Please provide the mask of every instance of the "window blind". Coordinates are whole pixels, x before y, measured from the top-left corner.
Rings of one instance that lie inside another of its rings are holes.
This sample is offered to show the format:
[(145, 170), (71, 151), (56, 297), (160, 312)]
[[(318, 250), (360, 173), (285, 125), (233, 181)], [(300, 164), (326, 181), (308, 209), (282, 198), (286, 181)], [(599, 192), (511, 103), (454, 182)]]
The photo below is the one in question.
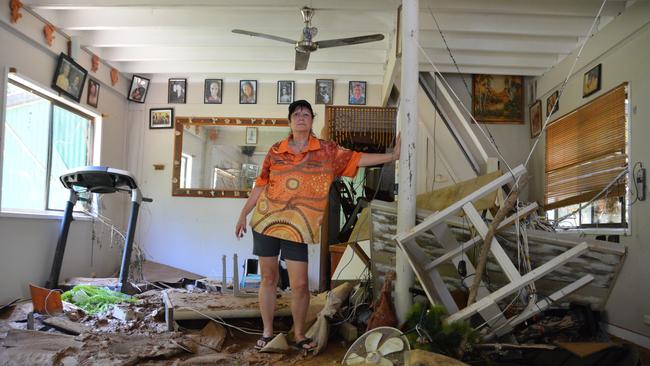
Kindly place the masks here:
[[(545, 202), (547, 210), (590, 200), (605, 187), (627, 166), (626, 145), (627, 138), (626, 113), (627, 83), (624, 83), (590, 102), (553, 122), (546, 130)], [(609, 196), (615, 195), (620, 196), (625, 194), (625, 184), (624, 179), (611, 188)]]

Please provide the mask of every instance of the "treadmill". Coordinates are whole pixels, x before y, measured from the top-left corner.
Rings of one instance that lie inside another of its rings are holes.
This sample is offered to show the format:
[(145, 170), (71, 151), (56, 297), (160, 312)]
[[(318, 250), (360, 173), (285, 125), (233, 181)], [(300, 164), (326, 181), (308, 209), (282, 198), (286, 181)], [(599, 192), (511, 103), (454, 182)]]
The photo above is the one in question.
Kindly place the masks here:
[(129, 269), (135, 230), (140, 204), (144, 202), (153, 202), (152, 198), (143, 198), (135, 179), (130, 172), (103, 166), (84, 166), (67, 171), (60, 176), (60, 180), (64, 187), (69, 189), (69, 196), (61, 223), (59, 236), (50, 275), (45, 287), (50, 289), (57, 288), (70, 225), (73, 220), (73, 209), (81, 193), (89, 192), (103, 194), (121, 191), (131, 193), (131, 211), (128, 224), (128, 229), (124, 245), (118, 283), (116, 291), (127, 292), (130, 288), (128, 281)]

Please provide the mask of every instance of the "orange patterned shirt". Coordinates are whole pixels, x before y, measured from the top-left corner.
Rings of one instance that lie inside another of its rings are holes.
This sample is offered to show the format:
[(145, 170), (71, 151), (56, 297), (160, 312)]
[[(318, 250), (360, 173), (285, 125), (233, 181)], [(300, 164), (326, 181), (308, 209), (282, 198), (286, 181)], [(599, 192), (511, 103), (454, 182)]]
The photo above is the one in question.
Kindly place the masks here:
[(301, 153), (295, 154), (289, 149), (289, 138), (275, 144), (270, 149), (264, 161), (261, 172), (256, 181), (256, 186), (266, 186), (259, 196), (250, 224), (253, 230), (265, 235), (301, 243), (319, 243), (322, 220), (327, 202), (331, 183), (338, 176), (355, 176), (362, 153), (356, 152), (342, 148), (332, 141), (320, 140), (311, 135), (308, 144)]

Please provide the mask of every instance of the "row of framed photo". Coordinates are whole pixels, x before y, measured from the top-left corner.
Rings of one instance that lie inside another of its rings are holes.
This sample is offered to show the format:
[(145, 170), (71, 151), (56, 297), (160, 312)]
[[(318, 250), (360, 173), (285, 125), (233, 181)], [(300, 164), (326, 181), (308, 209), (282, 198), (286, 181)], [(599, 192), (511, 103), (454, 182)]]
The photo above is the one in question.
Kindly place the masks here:
[[(583, 75), (583, 86), (582, 97), (586, 98), (601, 90), (601, 82), (602, 64), (598, 64)], [(529, 106), (530, 130), (531, 138), (535, 138), (541, 133), (543, 122), (542, 105), (542, 101), (538, 99)], [(546, 111), (545, 115), (546, 119), (559, 110), (559, 90), (555, 90), (546, 100)]]
[[(168, 104), (185, 104), (187, 100), (187, 78), (170, 78), (168, 82)], [(203, 96), (204, 104), (221, 104), (223, 100), (223, 79), (205, 79)], [(315, 104), (324, 104), (329, 105), (333, 104), (334, 79), (316, 79), (315, 84)], [(149, 86), (150, 80), (134, 74), (128, 94), (128, 100), (140, 103), (144, 103)], [(257, 92), (258, 87), (257, 80), (240, 80), (239, 91), (239, 104), (257, 104), (258, 99)], [(349, 81), (348, 101), (349, 105), (365, 105), (367, 85), (366, 81)], [(289, 104), (294, 101), (295, 93), (295, 81), (283, 80), (277, 82), (277, 104)]]

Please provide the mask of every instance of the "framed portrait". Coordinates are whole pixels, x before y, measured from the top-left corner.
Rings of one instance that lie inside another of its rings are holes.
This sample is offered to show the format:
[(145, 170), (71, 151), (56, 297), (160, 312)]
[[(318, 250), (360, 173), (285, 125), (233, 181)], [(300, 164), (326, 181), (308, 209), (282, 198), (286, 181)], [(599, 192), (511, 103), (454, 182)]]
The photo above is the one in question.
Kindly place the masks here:
[(366, 87), (367, 83), (364, 81), (349, 81), (349, 105), (366, 105)]
[(594, 67), (584, 74), (583, 81), (583, 98), (587, 97), (595, 93), (601, 89), (601, 72), (602, 64), (598, 64), (598, 65)]
[(334, 79), (317, 79), (315, 87), (316, 92), (315, 93), (315, 104), (320, 104), (331, 105), (333, 102), (333, 97)]
[(291, 104), (294, 100), (294, 95), (295, 81), (288, 81), (277, 81), (277, 104)]
[(240, 80), (239, 96), (240, 104), (257, 104), (257, 80)]
[(80, 101), (83, 89), (87, 75), (87, 71), (72, 59), (63, 53), (62, 52), (59, 56), (53, 79), (52, 86), (53, 89), (70, 98), (77, 102)]
[(205, 79), (204, 84), (204, 104), (222, 104), (222, 86), (223, 82), (222, 79)]
[(144, 103), (150, 82), (150, 80), (146, 78), (137, 75), (133, 75), (132, 80), (127, 98), (128, 100), (140, 103)]
[(256, 127), (247, 127), (246, 130), (246, 144), (257, 144), (257, 138), (258, 128)]
[(472, 103), (473, 115), (477, 122), (490, 123), (524, 123), (524, 88), (522, 76), (497, 75), (474, 74), (472, 78)]
[(530, 133), (531, 139), (537, 137), (541, 133), (542, 127), (542, 105), (541, 100), (536, 100), (529, 108), (530, 129)]
[(92, 107), (97, 108), (100, 88), (100, 84), (95, 80), (91, 78), (88, 79), (87, 100), (87, 104)]
[(546, 115), (547, 117), (551, 115), (556, 112), (559, 108), (559, 91), (556, 90), (556, 91), (551, 94), (547, 99), (546, 104)]
[(168, 129), (173, 128), (173, 108), (151, 108), (150, 110), (150, 114), (149, 129)]
[(186, 104), (187, 79), (181, 78), (170, 78), (168, 81), (168, 103), (182, 104)]

